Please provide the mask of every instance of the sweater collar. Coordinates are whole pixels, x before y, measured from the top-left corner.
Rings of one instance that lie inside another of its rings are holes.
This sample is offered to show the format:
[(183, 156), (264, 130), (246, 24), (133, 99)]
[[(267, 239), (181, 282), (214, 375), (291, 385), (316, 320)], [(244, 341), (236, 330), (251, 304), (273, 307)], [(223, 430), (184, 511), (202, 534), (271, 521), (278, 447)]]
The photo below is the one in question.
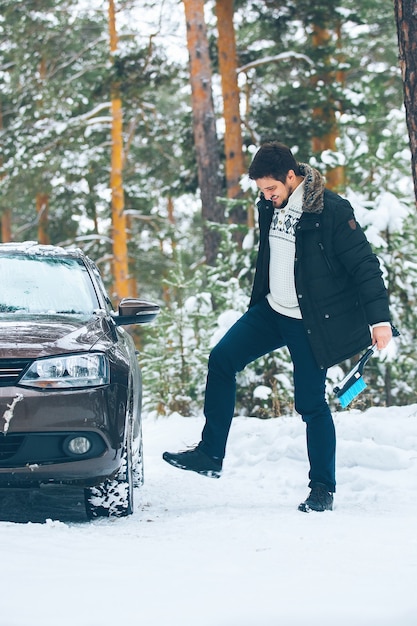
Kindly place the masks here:
[(296, 208), (301, 211), (304, 203), (305, 183), (305, 178), (296, 188), (292, 193), (289, 198), (287, 203), (284, 208), (286, 209)]

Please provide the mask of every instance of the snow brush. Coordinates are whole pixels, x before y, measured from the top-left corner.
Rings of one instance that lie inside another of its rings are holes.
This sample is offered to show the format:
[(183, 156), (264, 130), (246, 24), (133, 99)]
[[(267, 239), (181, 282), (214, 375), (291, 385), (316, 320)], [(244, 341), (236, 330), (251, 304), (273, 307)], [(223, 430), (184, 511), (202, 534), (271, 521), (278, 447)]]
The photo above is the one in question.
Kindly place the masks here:
[[(347, 374), (339, 384), (333, 390), (340, 403), (342, 408), (346, 408), (352, 401), (356, 397), (364, 390), (367, 386), (362, 376), (364, 368), (367, 362), (377, 349), (377, 344), (374, 344), (366, 350), (366, 351), (352, 369)], [(396, 327), (391, 324), (392, 334), (393, 337), (397, 337), (401, 334)]]
[(364, 390), (367, 386), (362, 376), (364, 368), (367, 362), (377, 349), (377, 345), (375, 344), (369, 348), (368, 348), (356, 364), (347, 374), (339, 384), (333, 390), (340, 403), (342, 408), (346, 408), (352, 401), (356, 397)]

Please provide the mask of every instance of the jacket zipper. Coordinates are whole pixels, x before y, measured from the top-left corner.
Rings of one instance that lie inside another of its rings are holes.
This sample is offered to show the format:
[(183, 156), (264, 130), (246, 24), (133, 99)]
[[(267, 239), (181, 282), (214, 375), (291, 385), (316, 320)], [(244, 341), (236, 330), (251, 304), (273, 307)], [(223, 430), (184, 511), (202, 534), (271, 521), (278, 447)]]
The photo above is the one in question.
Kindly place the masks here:
[(335, 276), (336, 274), (325, 251), (323, 244), (320, 242), (319, 241), (318, 245), (322, 253), (323, 257), (330, 272)]

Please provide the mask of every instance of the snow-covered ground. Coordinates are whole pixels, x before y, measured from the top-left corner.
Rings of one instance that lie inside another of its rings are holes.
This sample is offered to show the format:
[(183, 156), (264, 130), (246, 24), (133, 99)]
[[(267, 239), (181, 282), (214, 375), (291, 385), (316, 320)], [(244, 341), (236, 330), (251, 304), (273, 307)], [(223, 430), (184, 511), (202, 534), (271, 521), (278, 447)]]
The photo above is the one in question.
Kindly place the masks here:
[(137, 626), (300, 626), (306, 624), (329, 626), (416, 626), (417, 618), (417, 405), (397, 408), (339, 412), (335, 417), (338, 439), (338, 489), (333, 512), (303, 514), (296, 507), (307, 496), (304, 427), (299, 416), (267, 420), (239, 417), (234, 420), (223, 475), (218, 481), (173, 468), (160, 460), (163, 450), (178, 450), (198, 441), (203, 419), (177, 416), (156, 420), (147, 417), (144, 424), (146, 473), (146, 484), (136, 495), (136, 513), (128, 519), (86, 522), (79, 496), (15, 492), (0, 495), (0, 585), (1, 591), (0, 626)]

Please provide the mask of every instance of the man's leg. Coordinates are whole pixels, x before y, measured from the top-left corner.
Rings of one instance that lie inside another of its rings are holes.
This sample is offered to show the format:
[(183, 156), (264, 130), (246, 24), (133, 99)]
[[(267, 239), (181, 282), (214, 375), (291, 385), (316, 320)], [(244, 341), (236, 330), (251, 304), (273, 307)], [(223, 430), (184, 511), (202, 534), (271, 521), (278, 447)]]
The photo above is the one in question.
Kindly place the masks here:
[(307, 448), (310, 467), (309, 475), (311, 488), (313, 484), (325, 485), (330, 493), (336, 490), (335, 475), (335, 459), (336, 441), (335, 430), (332, 416), (325, 398), (325, 389), (326, 369), (320, 369), (315, 360), (302, 321), (286, 319), (284, 335), (291, 354), (294, 367), (294, 390), (295, 408), (301, 415), (306, 425)]
[(165, 461), (181, 469), (193, 471), (207, 476), (218, 477), (221, 471), (229, 431), (234, 412), (236, 388), (236, 373), (244, 368), (249, 363), (261, 356), (283, 345), (279, 327), (279, 316), (269, 306), (266, 300), (253, 307), (237, 321), (214, 348), (210, 354), (204, 410), (206, 421), (202, 434), (202, 440), (196, 448), (177, 453), (164, 452), (163, 457)]
[(209, 455), (222, 459), (225, 455), (226, 443), (234, 413), (236, 390), (236, 373), (243, 370), (246, 365), (260, 357), (284, 345), (284, 341), (279, 331), (278, 314), (274, 312), (265, 300), (253, 307), (237, 321), (214, 348), (210, 354), (205, 398), (204, 411), (206, 421), (202, 434), (202, 447)]

